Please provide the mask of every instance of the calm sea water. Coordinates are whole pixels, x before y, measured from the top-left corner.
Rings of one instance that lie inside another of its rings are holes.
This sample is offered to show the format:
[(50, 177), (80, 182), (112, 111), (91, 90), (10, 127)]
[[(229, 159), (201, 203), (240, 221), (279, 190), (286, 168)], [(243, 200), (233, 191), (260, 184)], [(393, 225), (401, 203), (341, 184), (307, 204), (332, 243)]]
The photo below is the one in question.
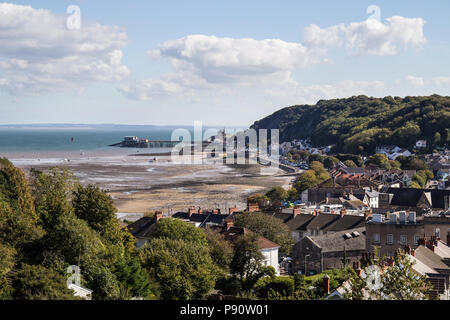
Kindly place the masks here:
[[(0, 128), (0, 152), (48, 152), (71, 151), (89, 151), (113, 149), (107, 146), (116, 143), (121, 142), (125, 136), (137, 136), (141, 138), (147, 138), (151, 140), (171, 140), (173, 128), (140, 129), (44, 129), (39, 128), (25, 129), (20, 129)], [(146, 151), (151, 149), (142, 149)]]

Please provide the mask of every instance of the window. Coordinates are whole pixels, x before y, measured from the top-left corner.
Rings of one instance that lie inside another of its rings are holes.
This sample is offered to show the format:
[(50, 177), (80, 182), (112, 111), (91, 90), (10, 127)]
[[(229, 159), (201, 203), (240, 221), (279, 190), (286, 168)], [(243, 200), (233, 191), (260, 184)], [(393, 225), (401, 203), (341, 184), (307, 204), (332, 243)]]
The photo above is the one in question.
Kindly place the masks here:
[(435, 236), (438, 238), (440, 238), (440, 230), (441, 229), (437, 228), (435, 230)]
[(386, 243), (389, 244), (393, 244), (393, 236), (392, 234), (388, 234), (386, 237)]
[(374, 234), (373, 242), (376, 243), (380, 243), (380, 234), (376, 233), (377, 234)]
[(416, 235), (415, 237), (414, 235), (414, 245), (418, 245), (419, 243), (419, 241), (420, 237)]
[(400, 244), (405, 245), (407, 244), (407, 235), (401, 235), (400, 238)]

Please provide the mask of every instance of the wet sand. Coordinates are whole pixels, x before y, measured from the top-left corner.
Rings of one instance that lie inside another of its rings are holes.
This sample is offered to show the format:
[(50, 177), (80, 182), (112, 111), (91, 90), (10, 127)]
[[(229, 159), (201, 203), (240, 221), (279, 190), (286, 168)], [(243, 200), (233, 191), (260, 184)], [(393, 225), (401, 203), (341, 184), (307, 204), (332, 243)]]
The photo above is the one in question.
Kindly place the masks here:
[[(243, 210), (246, 206), (246, 200), (249, 195), (264, 192), (275, 186), (289, 186), (295, 176), (281, 173), (276, 176), (260, 176), (260, 165), (186, 164), (178, 164), (170, 162), (170, 157), (150, 155), (129, 155), (122, 152), (115, 154), (92, 154), (87, 157), (83, 155), (62, 155), (54, 154), (46, 158), (8, 156), (16, 166), (27, 170), (34, 168), (43, 170), (56, 166), (65, 167), (73, 171), (76, 177), (84, 184), (94, 184), (109, 191), (120, 213), (150, 213), (160, 209), (166, 212), (174, 212), (186, 209), (191, 206), (196, 206), (205, 209), (219, 208), (223, 210), (233, 206)], [(156, 156), (157, 162), (152, 161)]]

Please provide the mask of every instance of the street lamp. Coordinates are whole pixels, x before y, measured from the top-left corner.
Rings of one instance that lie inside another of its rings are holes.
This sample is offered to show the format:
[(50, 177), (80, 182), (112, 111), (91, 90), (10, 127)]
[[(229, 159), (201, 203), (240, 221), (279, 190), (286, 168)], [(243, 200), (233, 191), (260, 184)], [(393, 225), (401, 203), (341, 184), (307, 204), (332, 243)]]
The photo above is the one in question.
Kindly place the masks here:
[(307, 258), (310, 257), (310, 254), (306, 254), (304, 259), (305, 261), (304, 260), (305, 265), (304, 272), (305, 272), (305, 276), (307, 276)]

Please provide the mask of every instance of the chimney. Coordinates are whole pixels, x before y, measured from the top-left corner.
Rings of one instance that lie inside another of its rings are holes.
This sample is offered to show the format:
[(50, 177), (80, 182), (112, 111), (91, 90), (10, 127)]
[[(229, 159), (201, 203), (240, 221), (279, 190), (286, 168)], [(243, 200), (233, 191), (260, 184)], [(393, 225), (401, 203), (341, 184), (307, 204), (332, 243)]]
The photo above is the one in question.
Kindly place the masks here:
[(411, 254), (411, 247), (408, 245), (405, 246), (405, 251), (407, 254)]
[(232, 219), (229, 219), (225, 221), (226, 230), (230, 230), (230, 227), (231, 229), (234, 225), (234, 223)]
[(330, 292), (330, 276), (329, 278), (328, 274), (325, 274), (323, 278), (323, 289), (326, 295), (328, 295)]
[(361, 262), (359, 260), (355, 262), (355, 267), (354, 269), (358, 276), (360, 276), (362, 272), (361, 266)]
[(229, 213), (230, 215), (236, 212), (238, 212), (238, 210), (236, 206), (233, 208), (229, 208)]
[(192, 207), (188, 209), (188, 210), (189, 217), (193, 216), (192, 215), (197, 213), (197, 211), (195, 207)]
[(154, 216), (156, 221), (158, 221), (163, 218), (163, 212), (161, 211), (157, 211), (155, 212), (155, 216)]
[(427, 248), (434, 252), (435, 248), (435, 241), (433, 237), (432, 238), (429, 242), (428, 240), (427, 247)]
[(301, 214), (301, 210), (300, 207), (296, 206), (295, 208), (294, 206), (293, 213), (294, 218), (299, 215)]
[(418, 244), (420, 246), (426, 246), (427, 240), (425, 234), (424, 237), (419, 239)]
[(347, 210), (344, 208), (342, 208), (340, 212), (340, 215), (342, 219), (347, 213)]
[(252, 213), (253, 212), (258, 212), (260, 210), (259, 207), (258, 203), (249, 203), (248, 206), (248, 212)]

